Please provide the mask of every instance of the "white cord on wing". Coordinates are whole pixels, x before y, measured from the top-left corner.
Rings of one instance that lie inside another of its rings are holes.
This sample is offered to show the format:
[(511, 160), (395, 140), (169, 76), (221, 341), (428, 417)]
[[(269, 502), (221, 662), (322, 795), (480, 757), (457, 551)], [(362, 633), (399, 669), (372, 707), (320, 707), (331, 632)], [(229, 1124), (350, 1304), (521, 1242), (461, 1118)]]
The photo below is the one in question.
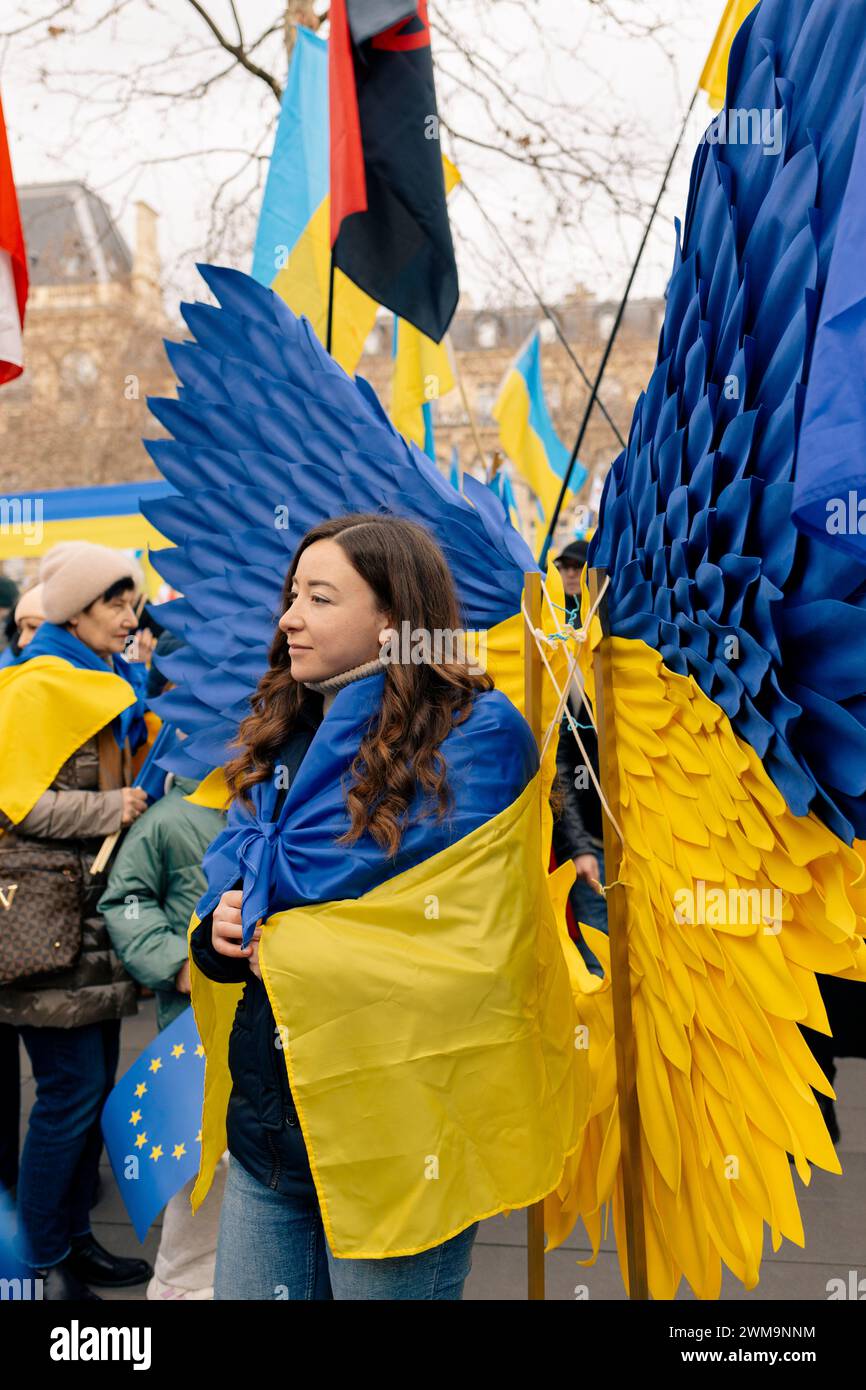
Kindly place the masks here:
[[(533, 625), (525, 605), (525, 599), (520, 600), (525, 623), (531, 631), (548, 676), (557, 694), (556, 712), (543, 737), (541, 755), (543, 759), (554, 732), (559, 726), (564, 715), (605, 812), (621, 843), (624, 844), (624, 836), (596, 776), (573, 716), (568, 707), (568, 698), (572, 681), (578, 665), (577, 656), (569, 651), (565, 651), (568, 664), (567, 678), (561, 690), (544, 648), (559, 642), (575, 641), (579, 648), (588, 640), (593, 618), (610, 582), (607, 576), (588, 612), (584, 624), (577, 630), (570, 623), (554, 632), (548, 634)], [(578, 682), (578, 687), (583, 705), (592, 728), (597, 728), (582, 682)], [(542, 579), (542, 593), (554, 622), (559, 621), (546, 584)]]

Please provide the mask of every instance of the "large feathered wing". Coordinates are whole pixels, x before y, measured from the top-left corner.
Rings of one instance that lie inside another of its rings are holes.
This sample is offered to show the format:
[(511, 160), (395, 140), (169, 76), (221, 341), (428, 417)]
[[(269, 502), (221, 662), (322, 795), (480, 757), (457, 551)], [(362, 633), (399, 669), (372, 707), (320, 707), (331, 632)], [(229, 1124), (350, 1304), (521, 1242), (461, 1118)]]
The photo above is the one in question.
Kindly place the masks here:
[[(815, 972), (866, 980), (864, 871), (855, 837), (866, 835), (866, 570), (849, 548), (799, 533), (791, 517), (798, 441), (827, 272), (843, 276), (851, 242), (839, 233), (847, 192), (866, 185), (866, 2), (764, 0), (744, 24), (731, 53), (725, 133), (751, 112), (779, 113), (765, 140), (721, 141), (717, 125), (695, 158), (688, 208), (670, 286), (656, 369), (636, 408), (627, 448), (611, 467), (589, 563), (608, 570), (620, 804), (613, 808), (625, 840), (621, 877), (626, 890), (650, 1287), (655, 1297), (672, 1297), (683, 1275), (701, 1297), (717, 1297), (725, 1264), (750, 1288), (758, 1281), (765, 1223), (777, 1248), (782, 1237), (804, 1243), (787, 1154), (806, 1183), (811, 1164), (841, 1172), (812, 1091), (833, 1094), (798, 1030), (801, 1023), (829, 1033)], [(579, 1213), (597, 1245), (609, 1201), (622, 1253), (624, 1217), (610, 986), (584, 978), (581, 998), (595, 1080), (591, 1122), (547, 1214), (551, 1244), (561, 1243)], [(608, 963), (607, 940), (590, 932), (593, 950)]]
[(154, 702), (155, 712), (177, 724), (188, 736), (165, 764), (199, 779), (228, 761), (228, 748), (263, 670), (279, 613), (281, 590), (292, 554), (307, 529), (325, 518), (362, 510), (396, 515), (424, 523), (441, 545), (454, 575), (466, 627), (485, 632), (519, 614), (524, 572), (538, 567), (491, 490), (466, 477), (464, 496), (451, 487), (424, 453), (397, 434), (366, 381), (350, 379), (324, 350), (305, 318), (297, 318), (272, 291), (234, 270), (201, 265), (200, 270), (219, 305), (185, 304), (181, 309), (194, 341), (166, 345), (180, 383), (177, 399), (151, 399), (150, 408), (173, 438), (147, 442), (152, 459), (179, 495), (142, 505), (143, 512), (173, 544), (150, 557), (160, 574), (184, 596), (156, 609), (158, 620), (183, 640), (184, 646), (159, 664), (176, 687)]

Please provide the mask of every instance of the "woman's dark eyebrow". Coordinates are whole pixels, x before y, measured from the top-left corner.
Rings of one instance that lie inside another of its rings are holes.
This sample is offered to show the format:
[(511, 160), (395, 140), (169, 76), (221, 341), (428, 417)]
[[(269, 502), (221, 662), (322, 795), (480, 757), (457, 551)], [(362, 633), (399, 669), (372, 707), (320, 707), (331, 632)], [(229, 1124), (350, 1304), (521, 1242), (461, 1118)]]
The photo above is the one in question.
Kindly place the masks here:
[[(314, 586), (320, 586), (330, 587), (334, 589), (339, 587), (329, 581), (311, 579), (305, 582), (311, 587)], [(297, 584), (298, 580), (294, 580), (292, 584)]]

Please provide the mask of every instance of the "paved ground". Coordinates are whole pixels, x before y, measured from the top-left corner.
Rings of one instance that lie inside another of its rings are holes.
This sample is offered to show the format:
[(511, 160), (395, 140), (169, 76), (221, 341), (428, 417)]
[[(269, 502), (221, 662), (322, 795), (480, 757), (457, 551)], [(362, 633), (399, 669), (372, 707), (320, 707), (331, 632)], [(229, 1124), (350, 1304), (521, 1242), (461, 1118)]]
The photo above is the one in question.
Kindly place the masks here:
[[(866, 1060), (841, 1060), (836, 1081), (838, 1115), (842, 1136), (838, 1146), (844, 1174), (838, 1177), (815, 1170), (808, 1189), (795, 1176), (806, 1235), (805, 1251), (787, 1242), (774, 1255), (767, 1237), (762, 1277), (757, 1289), (747, 1294), (730, 1275), (723, 1284), (722, 1299), (757, 1301), (770, 1299), (820, 1301), (827, 1299), (827, 1280), (834, 1278), (848, 1280), (850, 1270), (866, 1280)], [(464, 1291), (467, 1300), (523, 1300), (526, 1295), (525, 1213), (515, 1213), (508, 1217), (497, 1217), (482, 1223), (474, 1249), (472, 1269)], [(612, 1241), (604, 1242), (597, 1263), (588, 1269), (576, 1264), (590, 1252), (580, 1225), (565, 1246), (552, 1253), (546, 1260), (546, 1298), (553, 1300), (574, 1300), (576, 1286), (585, 1286), (590, 1300), (617, 1300), (625, 1297)], [(143, 1253), (152, 1263), (158, 1246), (159, 1227), (152, 1228), (142, 1249), (131, 1227), (110, 1169), (104, 1157), (102, 1198), (93, 1213), (95, 1234), (112, 1252), (130, 1255)], [(142, 1002), (138, 1016), (124, 1021), (119, 1075), (156, 1033), (152, 1001)], [(33, 1099), (33, 1084), (26, 1056), (22, 1048), (23, 1125)], [(144, 1287), (113, 1294), (101, 1290), (105, 1298), (143, 1299)], [(686, 1289), (678, 1297), (689, 1299), (693, 1296)]]

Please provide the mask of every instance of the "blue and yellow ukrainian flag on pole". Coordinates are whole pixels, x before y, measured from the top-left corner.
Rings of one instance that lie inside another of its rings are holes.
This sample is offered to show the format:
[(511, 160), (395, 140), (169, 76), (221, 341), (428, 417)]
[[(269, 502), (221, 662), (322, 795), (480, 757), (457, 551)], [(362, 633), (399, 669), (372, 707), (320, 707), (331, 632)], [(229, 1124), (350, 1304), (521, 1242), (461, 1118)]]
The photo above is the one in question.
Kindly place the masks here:
[[(306, 315), (322, 343), (326, 336), (330, 263), (330, 170), (327, 42), (302, 26), (296, 26), (297, 37), (275, 139), (255, 243), (252, 278), (274, 290), (297, 315)], [(332, 355), (349, 374), (353, 374), (375, 320), (378, 305), (339, 270), (335, 271)]]
[[(520, 350), (505, 377), (492, 412), (499, 425), (500, 437), (504, 451), (535, 493), (548, 521), (553, 512), (569, 459), (569, 452), (556, 433), (546, 405), (543, 387), (539, 332), (536, 328)], [(577, 492), (588, 474), (579, 463), (573, 471), (571, 491)]]

